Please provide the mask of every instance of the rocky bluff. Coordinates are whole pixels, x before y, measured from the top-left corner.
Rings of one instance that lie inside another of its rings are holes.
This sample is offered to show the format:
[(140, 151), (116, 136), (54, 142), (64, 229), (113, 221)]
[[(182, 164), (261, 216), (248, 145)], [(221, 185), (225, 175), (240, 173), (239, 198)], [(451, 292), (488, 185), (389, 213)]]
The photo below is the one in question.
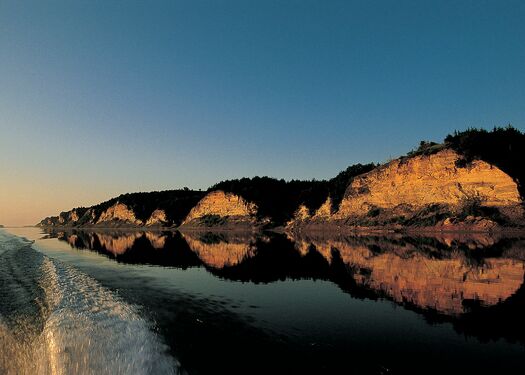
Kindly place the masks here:
[(332, 179), (320, 181), (287, 181), (264, 177), (245, 178), (220, 182), (204, 192), (185, 189), (159, 192), (127, 194), (88, 208), (77, 208), (43, 220), (38, 225), (46, 227), (168, 227), (254, 230), (264, 228), (283, 227), (290, 231), (319, 230), (348, 230), (377, 229), (401, 230), (405, 228), (440, 231), (492, 231), (508, 228), (520, 230), (524, 228), (523, 196), (525, 135), (515, 128), (495, 128), (492, 132), (474, 129), (448, 136), (442, 144), (422, 142), (419, 148), (404, 156), (381, 165), (369, 164), (351, 166)]

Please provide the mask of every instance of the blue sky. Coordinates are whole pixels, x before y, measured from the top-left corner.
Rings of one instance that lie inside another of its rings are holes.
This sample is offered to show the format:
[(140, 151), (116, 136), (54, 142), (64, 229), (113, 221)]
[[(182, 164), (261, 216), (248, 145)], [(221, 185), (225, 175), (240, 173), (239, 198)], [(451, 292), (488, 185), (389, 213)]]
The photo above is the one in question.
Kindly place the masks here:
[(167, 189), (180, 187), (205, 188), (222, 179), (245, 176), (264, 175), (286, 178), (328, 178), (355, 162), (381, 162), (409, 151), (422, 139), (440, 141), (449, 132), (471, 126), (491, 127), (510, 123), (525, 130), (525, 2), (521, 1), (181, 1), (0, 1), (0, 141), (0, 223), (22, 224), (79, 205), (90, 205), (124, 192)]

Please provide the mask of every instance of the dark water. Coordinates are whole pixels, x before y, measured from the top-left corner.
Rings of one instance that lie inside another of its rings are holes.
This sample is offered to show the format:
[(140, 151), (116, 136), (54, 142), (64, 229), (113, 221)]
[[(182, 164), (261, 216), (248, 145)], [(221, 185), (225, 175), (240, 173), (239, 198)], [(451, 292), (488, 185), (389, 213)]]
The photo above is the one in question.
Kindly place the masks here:
[(403, 236), (344, 237), (315, 235), (291, 237), (279, 234), (144, 232), (65, 232), (41, 233), (39, 229), (27, 228), (8, 231), (36, 242), (30, 243), (0, 230), (0, 373), (116, 373), (263, 374), (353, 373), (360, 374), (453, 373), (525, 373), (525, 241), (518, 239), (497, 239), (480, 235), (408, 238)]

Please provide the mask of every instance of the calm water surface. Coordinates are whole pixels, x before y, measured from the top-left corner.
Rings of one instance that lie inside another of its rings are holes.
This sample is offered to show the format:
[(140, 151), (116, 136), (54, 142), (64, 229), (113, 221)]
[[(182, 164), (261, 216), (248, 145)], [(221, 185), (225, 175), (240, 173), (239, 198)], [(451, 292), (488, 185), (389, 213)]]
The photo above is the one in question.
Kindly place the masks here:
[(460, 373), (524, 373), (525, 369), (525, 241), (518, 239), (496, 239), (481, 235), (408, 238), (403, 236), (350, 237), (315, 235), (293, 237), (280, 234), (145, 232), (74, 231), (44, 233), (38, 228), (0, 229), (0, 373), (114, 373), (265, 374), (346, 373), (353, 374)]

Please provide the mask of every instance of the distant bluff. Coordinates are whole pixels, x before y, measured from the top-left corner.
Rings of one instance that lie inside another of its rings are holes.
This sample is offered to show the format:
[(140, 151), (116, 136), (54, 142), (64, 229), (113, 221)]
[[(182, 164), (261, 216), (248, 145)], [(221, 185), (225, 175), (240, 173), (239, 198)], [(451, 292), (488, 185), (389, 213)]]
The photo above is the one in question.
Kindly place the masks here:
[(167, 191), (124, 194), (99, 204), (89, 207), (80, 207), (61, 213), (57, 216), (47, 217), (37, 225), (45, 227), (136, 227), (148, 226), (167, 227), (180, 225), (192, 208), (205, 196), (206, 192), (185, 189)]
[(525, 135), (514, 127), (489, 130), (472, 129), (447, 136), (443, 143), (421, 142), (420, 147), (401, 157), (381, 165), (369, 164), (353, 165), (330, 180), (315, 181), (282, 180), (266, 177), (245, 178), (220, 182), (204, 192), (185, 189), (159, 192), (127, 194), (88, 208), (77, 208), (43, 220), (38, 225), (48, 227), (140, 227), (142, 226), (255, 230), (263, 228), (284, 227), (289, 231), (318, 230), (404, 229), (437, 230), (491, 231), (506, 228), (522, 229), (524, 222), (523, 198), (524, 186)]

